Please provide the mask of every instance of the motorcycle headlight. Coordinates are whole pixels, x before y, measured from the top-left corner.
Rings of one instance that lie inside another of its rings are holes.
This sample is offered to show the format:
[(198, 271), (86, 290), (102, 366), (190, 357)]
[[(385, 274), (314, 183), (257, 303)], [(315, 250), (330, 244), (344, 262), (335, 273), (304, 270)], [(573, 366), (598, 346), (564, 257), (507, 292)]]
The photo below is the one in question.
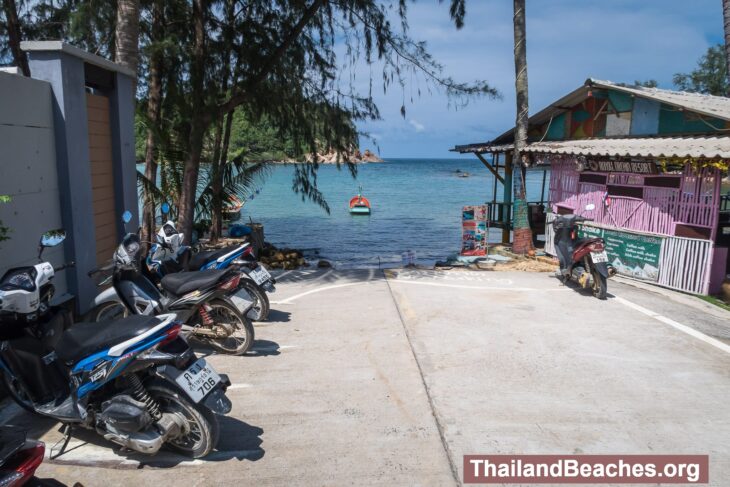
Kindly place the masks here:
[(35, 277), (36, 273), (35, 268), (29, 267), (31, 268), (12, 269), (6, 274), (0, 282), (0, 290), (7, 291), (16, 290), (35, 291)]

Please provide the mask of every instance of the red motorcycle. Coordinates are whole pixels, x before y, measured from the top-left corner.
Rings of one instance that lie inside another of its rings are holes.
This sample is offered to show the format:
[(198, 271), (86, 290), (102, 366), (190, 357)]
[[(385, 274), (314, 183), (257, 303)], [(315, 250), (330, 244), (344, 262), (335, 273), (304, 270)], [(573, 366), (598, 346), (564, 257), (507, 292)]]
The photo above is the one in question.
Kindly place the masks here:
[(1, 426), (0, 431), (0, 486), (19, 487), (25, 484), (34, 477), (36, 469), (40, 466), (44, 458), (45, 446), (41, 441), (27, 440), (25, 432), (10, 426)]
[(567, 215), (558, 215), (552, 223), (554, 230), (554, 246), (560, 262), (560, 275), (564, 283), (571, 280), (576, 281), (583, 289), (591, 289), (594, 296), (600, 299), (605, 299), (607, 294), (607, 279), (615, 274), (613, 267), (608, 264), (608, 256), (605, 250), (605, 241), (601, 238), (592, 238), (578, 239), (577, 234), (577, 225), (591, 219), (572, 214)]

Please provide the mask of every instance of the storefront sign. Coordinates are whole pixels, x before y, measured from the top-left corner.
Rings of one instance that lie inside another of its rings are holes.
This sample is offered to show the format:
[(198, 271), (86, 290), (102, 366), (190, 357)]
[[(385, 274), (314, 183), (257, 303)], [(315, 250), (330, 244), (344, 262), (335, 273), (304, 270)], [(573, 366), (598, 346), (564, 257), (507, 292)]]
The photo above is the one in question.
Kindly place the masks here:
[(600, 172), (619, 172), (643, 174), (657, 174), (658, 170), (655, 163), (651, 161), (625, 161), (603, 160), (592, 160), (587, 163), (591, 171)]
[(594, 237), (599, 237), (604, 239), (609, 260), (609, 264), (615, 268), (618, 274), (651, 281), (658, 281), (659, 275), (659, 259), (662, 241), (662, 237), (641, 235), (633, 233), (598, 228), (584, 225), (579, 231), (579, 236), (583, 238)]

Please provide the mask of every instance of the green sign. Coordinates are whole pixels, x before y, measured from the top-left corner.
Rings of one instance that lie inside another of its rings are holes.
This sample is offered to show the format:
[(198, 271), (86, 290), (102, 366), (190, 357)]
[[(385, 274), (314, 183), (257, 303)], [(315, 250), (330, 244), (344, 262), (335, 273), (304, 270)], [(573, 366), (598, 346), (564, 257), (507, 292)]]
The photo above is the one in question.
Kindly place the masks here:
[(600, 237), (604, 239), (610, 264), (614, 267), (619, 274), (652, 281), (657, 281), (659, 276), (659, 260), (662, 238), (655, 236), (649, 236), (583, 225), (577, 233), (582, 238)]

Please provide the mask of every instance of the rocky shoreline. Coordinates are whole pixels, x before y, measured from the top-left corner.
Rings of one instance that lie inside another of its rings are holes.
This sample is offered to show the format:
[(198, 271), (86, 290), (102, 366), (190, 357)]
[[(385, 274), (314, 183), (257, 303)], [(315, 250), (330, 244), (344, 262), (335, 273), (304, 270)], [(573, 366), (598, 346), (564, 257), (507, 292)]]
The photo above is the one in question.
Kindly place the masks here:
[(291, 159), (280, 161), (271, 161), (276, 164), (296, 164), (317, 162), (319, 164), (334, 164), (351, 163), (355, 164), (374, 163), (380, 163), (385, 162), (380, 157), (368, 149), (363, 151), (357, 150), (351, 153), (331, 151), (324, 153), (318, 153), (314, 156), (308, 155), (302, 160)]

